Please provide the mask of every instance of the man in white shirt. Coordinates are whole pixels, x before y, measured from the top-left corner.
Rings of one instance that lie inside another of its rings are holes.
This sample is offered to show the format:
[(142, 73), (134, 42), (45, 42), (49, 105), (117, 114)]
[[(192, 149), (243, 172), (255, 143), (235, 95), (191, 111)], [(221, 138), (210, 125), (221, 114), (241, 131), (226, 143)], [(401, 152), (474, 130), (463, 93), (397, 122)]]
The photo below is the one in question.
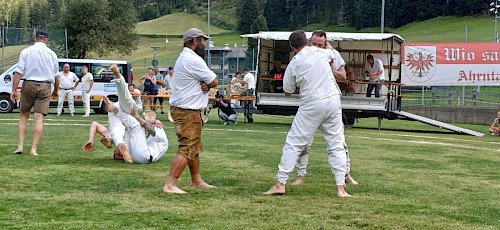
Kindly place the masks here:
[[(246, 92), (244, 96), (254, 96), (255, 94), (256, 83), (255, 76), (251, 73), (250, 73), (248, 68), (246, 68), (243, 70), (244, 76), (243, 81), (245, 81), (247, 83), (248, 87)], [(246, 116), (248, 123), (253, 123), (253, 120), (252, 113), (246, 113), (246, 111), (244, 115)], [(250, 104), (251, 102), (253, 107), (253, 102), (245, 101), (245, 106), (250, 106)]]
[[(312, 35), (310, 42), (314, 46), (321, 49), (330, 49), (334, 54), (335, 59), (333, 62), (332, 72), (337, 80), (342, 81), (346, 78), (345, 62), (338, 51), (332, 48), (329, 42), (327, 42), (326, 32), (322, 30), (315, 30)], [(298, 185), (302, 184), (307, 173), (307, 169), (309, 154), (310, 146), (313, 141), (312, 139), (305, 149), (300, 155), (296, 167), (298, 176), (292, 184), (294, 185)], [(346, 177), (345, 181), (355, 185), (359, 183), (351, 176), (350, 171), (350, 159), (349, 154), (348, 147), (346, 143), (344, 143), (344, 147), (346, 151), (347, 163), (347, 170)], [(335, 85), (338, 87), (338, 84)], [(339, 88), (336, 89), (340, 90)]]
[(60, 83), (59, 90), (59, 94), (57, 110), (57, 116), (61, 115), (65, 99), (68, 98), (68, 105), (70, 112), (71, 116), (74, 116), (75, 109), (74, 108), (74, 91), (79, 83), (79, 79), (76, 74), (70, 71), (70, 65), (67, 63), (63, 65), (63, 71), (58, 74), (58, 76)]
[(336, 86), (335, 78), (332, 72), (330, 63), (334, 58), (334, 54), (330, 50), (307, 46), (308, 42), (304, 31), (295, 31), (290, 36), (289, 40), (291, 48), (296, 54), (287, 67), (284, 78), (284, 87), (285, 95), (290, 96), (299, 86), (301, 100), (297, 114), (294, 119), (290, 131), (288, 132), (277, 174), (277, 183), (266, 192), (267, 195), (280, 194), (284, 194), (286, 183), (290, 174), (294, 169), (300, 154), (305, 150), (318, 128), (322, 131), (327, 147), (328, 161), (335, 178), (337, 186), (337, 196), (342, 197), (346, 197), (350, 196), (345, 190), (345, 176), (347, 171), (346, 164), (346, 155), (344, 145), (344, 138), (340, 97), (340, 92)]
[(81, 78), (82, 85), (81, 89), (84, 108), (85, 114), (81, 117), (89, 117), (90, 113), (90, 93), (92, 89), (94, 83), (92, 74), (88, 72), (88, 67), (83, 65), (82, 70), (82, 80)]
[(20, 54), (18, 63), (14, 73), (10, 98), (13, 103), (16, 103), (17, 88), (21, 80), (23, 80), (21, 95), (20, 111), (21, 111), (18, 127), (19, 143), (17, 149), (13, 152), (16, 154), (23, 154), (25, 137), (27, 129), (27, 123), (29, 119), (32, 107), (34, 110), (33, 140), (30, 153), (33, 157), (37, 155), (37, 148), (43, 129), (43, 117), (48, 114), (51, 92), (51, 84), (54, 84), (54, 89), (51, 95), (57, 97), (58, 93), (59, 81), (56, 77), (59, 67), (57, 54), (47, 47), (48, 41), (48, 33), (44, 30), (38, 30), (35, 32), (34, 45), (22, 50)]
[(209, 37), (205, 35), (202, 31), (196, 28), (191, 28), (183, 34), (184, 47), (175, 64), (173, 83), (171, 86), (172, 92), (172, 96), (170, 99), (170, 108), (175, 125), (175, 128), (179, 143), (177, 153), (172, 160), (169, 174), (166, 182), (163, 188), (163, 192), (168, 193), (187, 193), (176, 186), (176, 182), (187, 165), (189, 166), (192, 185), (198, 188), (203, 188), (207, 189), (216, 187), (203, 182), (200, 172), (200, 164), (199, 155), (202, 151), (201, 132), (203, 123), (201, 117), (200, 110), (206, 108), (208, 105), (209, 88), (215, 88), (218, 84), (218, 80), (215, 73), (209, 69), (204, 60), (206, 51), (204, 43)]
[(373, 89), (375, 89), (375, 98), (379, 98), (380, 96), (380, 89), (385, 79), (384, 67), (382, 61), (379, 59), (374, 59), (373, 55), (368, 55), (366, 59), (369, 65), (368, 69), (365, 72), (367, 77), (369, 77), (369, 81), (370, 83), (367, 88), (366, 97), (371, 97), (371, 92), (372, 94)]

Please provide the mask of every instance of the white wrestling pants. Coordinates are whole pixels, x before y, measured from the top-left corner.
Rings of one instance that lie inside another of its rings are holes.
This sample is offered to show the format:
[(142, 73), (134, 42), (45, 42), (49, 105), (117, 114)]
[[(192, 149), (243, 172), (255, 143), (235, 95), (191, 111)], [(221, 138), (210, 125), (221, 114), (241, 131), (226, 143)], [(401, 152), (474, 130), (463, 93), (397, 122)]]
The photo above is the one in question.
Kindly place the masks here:
[(90, 104), (91, 92), (84, 92), (82, 89), (82, 97), (83, 105), (85, 113), (85, 115), (90, 115)]
[(345, 177), (347, 170), (346, 154), (344, 146), (345, 139), (343, 129), (340, 95), (336, 95), (331, 97), (316, 101), (307, 103), (300, 105), (289, 132), (288, 132), (283, 151), (276, 178), (281, 183), (286, 184), (290, 174), (296, 166), (299, 156), (306, 148), (313, 137), (318, 127), (323, 134), (327, 146), (326, 151), (328, 158), (328, 162), (335, 177), (336, 185), (345, 185)]
[[(121, 75), (121, 78), (113, 80), (116, 85), (118, 96), (118, 102), (114, 102), (114, 106), (127, 113), (130, 114), (132, 108), (135, 104), (135, 101), (132, 96), (128, 90), (128, 85)], [(126, 129), (119, 117), (113, 113), (108, 113), (108, 128), (112, 138), (113, 142), (116, 146), (123, 143), (127, 144), (130, 138), (126, 133), (125, 130)], [(138, 108), (139, 112), (142, 111), (142, 108)]]
[(65, 98), (68, 98), (68, 105), (70, 113), (74, 113), (75, 112), (74, 105), (74, 91), (70, 89), (66, 90), (67, 89), (59, 89), (58, 92), (58, 100), (57, 113), (61, 115), (64, 103)]
[[(310, 147), (313, 143), (313, 139), (311, 139), (311, 140), (304, 150), (299, 156), (297, 164), (295, 168), (296, 168), (298, 176), (306, 176), (307, 172), (307, 168), (310, 151)], [(346, 152), (347, 161), (346, 164), (347, 170), (346, 174), (350, 174), (350, 160), (348, 147), (346, 143), (344, 143), (344, 147)]]
[(131, 156), (134, 163), (152, 163), (162, 158), (168, 148), (168, 140), (165, 132), (163, 129), (155, 127), (156, 136), (151, 136), (146, 139), (145, 130), (135, 118), (121, 110), (117, 115), (120, 119), (123, 124), (126, 128), (126, 133), (128, 133), (130, 137), (129, 141), (127, 143), (128, 150)]

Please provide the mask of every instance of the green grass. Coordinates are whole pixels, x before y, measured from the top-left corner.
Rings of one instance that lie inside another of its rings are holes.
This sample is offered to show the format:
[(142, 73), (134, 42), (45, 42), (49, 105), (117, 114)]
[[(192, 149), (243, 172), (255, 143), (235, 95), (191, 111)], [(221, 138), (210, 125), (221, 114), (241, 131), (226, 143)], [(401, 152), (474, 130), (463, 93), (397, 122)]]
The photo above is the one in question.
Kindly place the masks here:
[[(241, 115), (237, 126), (223, 126), (218, 123), (214, 110), (203, 132), (204, 151), (201, 156), (202, 174), (206, 181), (219, 187), (215, 190), (205, 191), (192, 188), (187, 170), (181, 176), (179, 186), (188, 191), (188, 195), (166, 195), (161, 192), (177, 143), (172, 123), (167, 122), (165, 116), (161, 114), (170, 143), (166, 156), (156, 164), (132, 165), (112, 160), (112, 151), (98, 144), (90, 154), (84, 155), (79, 148), (86, 142), (90, 120), (96, 120), (105, 123), (106, 116), (93, 114), (90, 119), (65, 115), (57, 118), (53, 112), (45, 118), (45, 126), (38, 157), (12, 154), (17, 144), (17, 121), (20, 114), (0, 114), (0, 166), (0, 229), (33, 229), (273, 229), (500, 229), (500, 176), (499, 138), (488, 135), (481, 138), (454, 134), (434, 127), (406, 121), (382, 121), (383, 130), (377, 130), (377, 119), (360, 119), (354, 128), (345, 131), (351, 154), (352, 174), (361, 184), (357, 186), (348, 186), (346, 190), (354, 196), (345, 200), (335, 197), (335, 185), (324, 154), (325, 145), (319, 132), (315, 136), (306, 183), (301, 187), (288, 186), (286, 195), (266, 197), (260, 194), (273, 184), (285, 137), (293, 117), (254, 115), (256, 124), (245, 124)], [(459, 125), (486, 133), (487, 126), (473, 125)], [(26, 140), (31, 141), (31, 135), (29, 130)]]
[[(170, 35), (183, 35), (186, 30), (193, 27), (199, 28), (201, 30), (206, 33), (208, 33), (208, 29), (207, 20), (198, 15), (193, 14), (181, 13), (175, 13), (151, 20), (147, 21), (139, 22), (136, 27), (137, 33), (142, 34)], [(223, 29), (213, 25), (210, 26), (211, 34), (219, 34), (227, 31)]]

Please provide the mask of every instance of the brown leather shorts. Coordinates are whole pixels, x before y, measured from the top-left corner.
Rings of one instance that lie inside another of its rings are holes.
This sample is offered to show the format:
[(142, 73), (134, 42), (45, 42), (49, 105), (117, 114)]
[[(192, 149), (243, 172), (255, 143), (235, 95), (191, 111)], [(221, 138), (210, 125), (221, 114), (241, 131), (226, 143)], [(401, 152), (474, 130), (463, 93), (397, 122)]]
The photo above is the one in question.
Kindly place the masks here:
[(20, 112), (30, 112), (32, 108), (34, 108), (34, 112), (43, 114), (44, 116), (48, 114), (49, 106), (51, 95), (51, 84), (48, 82), (43, 82), (29, 81), (25, 80), (22, 86), (20, 108)]
[(194, 160), (198, 154), (202, 152), (201, 134), (202, 128), (202, 121), (200, 112), (197, 110), (192, 110), (179, 108), (174, 106), (170, 106), (172, 117), (175, 123), (175, 131), (178, 138), (178, 149), (177, 153), (185, 157), (189, 160)]

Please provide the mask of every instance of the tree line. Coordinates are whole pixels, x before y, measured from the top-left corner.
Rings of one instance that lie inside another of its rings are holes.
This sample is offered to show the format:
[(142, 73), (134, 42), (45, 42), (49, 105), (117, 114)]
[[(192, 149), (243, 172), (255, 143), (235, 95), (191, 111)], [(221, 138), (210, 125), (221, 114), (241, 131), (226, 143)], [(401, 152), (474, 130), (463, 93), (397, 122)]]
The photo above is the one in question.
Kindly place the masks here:
[[(43, 28), (66, 29), (68, 33), (69, 56), (81, 58), (86, 56), (90, 52), (104, 54), (112, 51), (127, 54), (134, 50), (139, 37), (134, 32), (136, 22), (155, 18), (175, 12), (190, 12), (206, 16), (207, 0), (41, 0), (0, 0), (0, 26), (5, 27), (28, 28)], [(211, 8), (215, 11), (225, 9), (231, 21), (225, 21), (216, 14), (211, 14), (212, 22), (226, 29), (239, 31), (241, 33), (252, 33), (264, 30), (295, 30), (315, 25), (320, 28), (349, 27), (356, 29), (371, 27), (379, 27), (380, 21), (382, 0), (210, 0)], [(389, 29), (399, 27), (412, 22), (424, 20), (441, 16), (458, 16), (485, 15), (490, 14), (489, 3), (493, 0), (385, 0), (385, 27)], [(255, 44), (249, 44), (250, 48)]]

